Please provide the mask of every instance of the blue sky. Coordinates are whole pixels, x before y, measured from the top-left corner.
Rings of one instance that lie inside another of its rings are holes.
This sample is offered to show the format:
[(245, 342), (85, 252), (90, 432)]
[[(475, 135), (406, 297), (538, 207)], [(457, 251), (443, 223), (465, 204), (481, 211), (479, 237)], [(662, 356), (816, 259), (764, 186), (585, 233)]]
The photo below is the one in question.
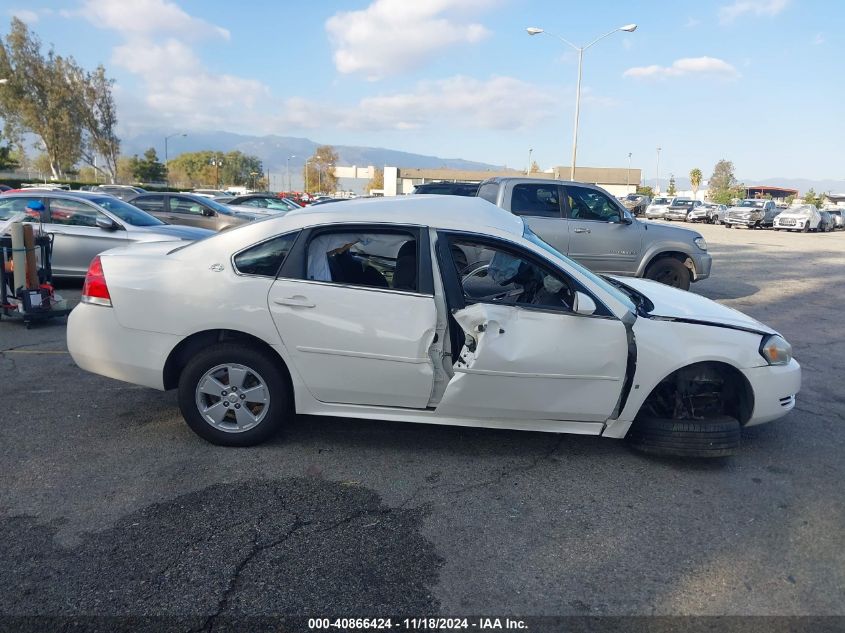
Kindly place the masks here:
[(739, 175), (749, 181), (775, 176), (845, 179), (845, 84), (843, 80), (845, 3), (821, 0), (677, 0), (672, 2), (499, 0), (350, 0), (331, 2), (183, 0), (85, 0), (62, 2), (3, 0), (7, 15), (19, 15), (47, 43), (89, 67), (102, 62), (114, 78), (123, 134), (152, 129), (170, 131), (212, 130), (307, 137), (319, 142), (373, 146), (524, 167), (530, 150), (542, 168), (569, 163), (577, 61), (576, 53), (549, 35), (527, 36), (525, 26), (538, 26), (581, 45), (624, 23), (638, 23), (636, 33), (615, 33), (585, 53), (578, 164), (585, 165), (626, 165), (629, 151), (647, 179), (654, 176), (657, 145), (662, 147), (660, 174), (684, 174), (699, 166), (707, 177), (718, 158), (733, 159)]

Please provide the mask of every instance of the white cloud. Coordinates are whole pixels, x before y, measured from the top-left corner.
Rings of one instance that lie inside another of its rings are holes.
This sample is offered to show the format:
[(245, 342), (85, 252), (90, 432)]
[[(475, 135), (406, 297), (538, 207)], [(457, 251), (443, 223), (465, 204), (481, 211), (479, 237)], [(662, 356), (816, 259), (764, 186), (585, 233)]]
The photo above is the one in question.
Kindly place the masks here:
[(85, 0), (78, 11), (65, 12), (65, 15), (73, 15), (84, 17), (96, 26), (114, 30), (129, 36), (175, 33), (181, 38), (190, 39), (198, 39), (204, 37), (217, 37), (229, 40), (230, 34), (227, 29), (209, 23), (202, 19), (191, 16), (174, 3), (166, 0)]
[(825, 43), (826, 39), (823, 33), (817, 33), (812, 42), (815, 45), (821, 45)]
[(8, 11), (8, 14), (19, 19), (25, 23), (32, 25), (38, 22), (42, 16), (51, 15), (54, 13), (52, 9), (46, 8), (40, 8), (38, 9), (12, 9)]
[(345, 74), (362, 73), (370, 80), (375, 80), (419, 66), (447, 47), (457, 44), (478, 42), (490, 33), (485, 27), (475, 22), (460, 22), (455, 18), (456, 14), (472, 14), (493, 4), (495, 0), (426, 0), (422, 2), (413, 2), (406, 0), (374, 0), (365, 10), (338, 12), (328, 19), (325, 26), (334, 47), (334, 62), (338, 71)]
[(688, 17), (687, 21), (684, 26), (686, 27), (684, 28), (694, 28), (700, 25), (700, 20), (696, 18), (692, 17)]
[(753, 16), (761, 17), (765, 16), (770, 17), (776, 16), (786, 8), (791, 0), (735, 0), (732, 4), (723, 6), (719, 10), (719, 18), (721, 23), (726, 24), (731, 23), (740, 17), (749, 14)]
[(739, 73), (736, 68), (724, 60), (706, 56), (678, 59), (669, 66), (654, 65), (630, 68), (624, 72), (622, 76), (640, 79), (663, 79), (688, 75), (708, 75), (731, 79), (739, 77)]
[(559, 96), (515, 78), (499, 76), (484, 80), (458, 75), (442, 80), (419, 82), (412, 91), (367, 97), (348, 107), (326, 105), (301, 98), (287, 99), (276, 119), (276, 125), (310, 128), (336, 127), (342, 129), (374, 131), (385, 130), (418, 130), (436, 126), (446, 128), (453, 126), (498, 130), (512, 130), (534, 125), (555, 115)]

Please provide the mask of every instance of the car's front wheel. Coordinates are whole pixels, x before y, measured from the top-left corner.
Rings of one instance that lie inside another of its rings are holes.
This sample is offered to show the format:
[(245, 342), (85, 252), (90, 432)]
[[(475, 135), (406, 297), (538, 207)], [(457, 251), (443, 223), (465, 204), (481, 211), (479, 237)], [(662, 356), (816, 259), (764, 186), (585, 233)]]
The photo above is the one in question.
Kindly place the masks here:
[(678, 260), (672, 257), (663, 257), (650, 265), (647, 270), (645, 276), (647, 278), (667, 285), (685, 290), (688, 290), (690, 285), (690, 273), (686, 266)]
[(279, 359), (272, 359), (268, 353), (242, 344), (221, 343), (201, 351), (187, 364), (180, 376), (178, 394), (180, 410), (190, 428), (202, 438), (214, 444), (229, 446), (251, 446), (267, 440), (278, 432), (291, 411), (288, 384)]
[(647, 453), (685, 457), (722, 457), (734, 454), (740, 446), (740, 424), (736, 419), (728, 416), (721, 416), (712, 419), (690, 420), (682, 420), (644, 417), (636, 419), (626, 437), (633, 448)]

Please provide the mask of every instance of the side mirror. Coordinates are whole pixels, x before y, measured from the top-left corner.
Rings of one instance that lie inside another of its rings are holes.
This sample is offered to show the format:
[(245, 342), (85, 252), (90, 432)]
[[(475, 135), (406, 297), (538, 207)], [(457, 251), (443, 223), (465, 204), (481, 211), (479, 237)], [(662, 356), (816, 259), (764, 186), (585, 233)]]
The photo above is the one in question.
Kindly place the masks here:
[(211, 209), (207, 208), (203, 208), (202, 213), (203, 216), (210, 217), (214, 217), (215, 215), (215, 211)]
[(121, 227), (113, 220), (105, 216), (98, 215), (95, 220), (96, 226), (103, 230), (110, 231), (114, 231), (119, 229)]
[(596, 305), (592, 298), (584, 293), (576, 290), (574, 300), (573, 311), (578, 314), (585, 315), (592, 315), (596, 310)]
[(629, 225), (633, 223), (633, 217), (630, 212), (626, 210), (626, 211), (623, 212), (621, 223), (624, 224)]

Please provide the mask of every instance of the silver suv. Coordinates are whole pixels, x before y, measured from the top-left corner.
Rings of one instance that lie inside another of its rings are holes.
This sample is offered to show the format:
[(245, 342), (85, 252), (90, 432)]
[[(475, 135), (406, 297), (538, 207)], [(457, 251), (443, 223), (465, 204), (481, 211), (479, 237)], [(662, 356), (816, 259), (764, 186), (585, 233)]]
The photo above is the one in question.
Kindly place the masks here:
[(752, 199), (745, 199), (735, 205), (728, 208), (724, 223), (727, 228), (731, 228), (735, 225), (753, 229), (754, 228), (772, 227), (775, 218), (781, 211), (772, 200)]
[(688, 289), (691, 282), (709, 277), (712, 262), (704, 238), (698, 233), (688, 229), (637, 220), (612, 196), (600, 187), (578, 182), (516, 177), (498, 177), (483, 181), (479, 188), (478, 196), (518, 215), (540, 236), (560, 251), (596, 272), (649, 278), (679, 288)]

